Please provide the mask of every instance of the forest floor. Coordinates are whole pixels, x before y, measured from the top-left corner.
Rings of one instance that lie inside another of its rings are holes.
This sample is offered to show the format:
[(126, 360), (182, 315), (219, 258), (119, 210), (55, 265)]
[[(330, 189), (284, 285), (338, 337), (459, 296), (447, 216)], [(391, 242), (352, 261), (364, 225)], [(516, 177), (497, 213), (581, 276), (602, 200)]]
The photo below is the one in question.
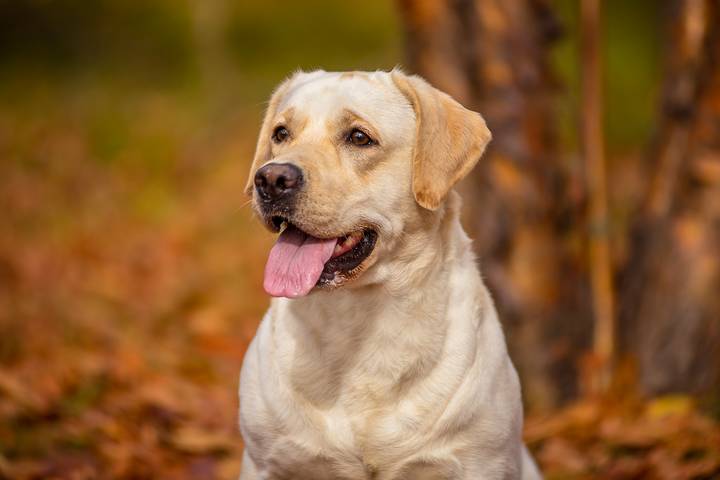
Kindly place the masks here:
[[(235, 479), (239, 472), (242, 442), (237, 430), (237, 380), (243, 354), (269, 301), (261, 288), (262, 269), (272, 238), (254, 222), (242, 190), (253, 146), (244, 133), (257, 128), (231, 118), (221, 128), (197, 132), (159, 98), (123, 115), (132, 140), (127, 146), (113, 136), (117, 118), (107, 128), (102, 117), (89, 123), (67, 111), (48, 112), (39, 120), (19, 122), (16, 116), (0, 116), (0, 208), (4, 217), (0, 225), (0, 479)], [(666, 397), (646, 403), (631, 395), (626, 398), (584, 400), (559, 411), (528, 416), (525, 437), (548, 479), (720, 478), (720, 429), (717, 422), (700, 413), (689, 397)], [(144, 120), (138, 127), (131, 120), (139, 116)], [(176, 125), (171, 135), (163, 125)], [(113, 157), (112, 163), (95, 159)]]

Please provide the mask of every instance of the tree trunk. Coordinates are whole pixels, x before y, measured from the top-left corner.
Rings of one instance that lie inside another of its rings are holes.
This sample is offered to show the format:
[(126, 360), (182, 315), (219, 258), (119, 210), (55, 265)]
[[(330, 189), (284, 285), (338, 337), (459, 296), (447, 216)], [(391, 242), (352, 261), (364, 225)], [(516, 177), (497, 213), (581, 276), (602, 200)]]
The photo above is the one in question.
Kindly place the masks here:
[(570, 229), (573, 218), (578, 217), (577, 202), (565, 193), (577, 191), (568, 170), (557, 153), (554, 110), (555, 82), (548, 66), (548, 49), (561, 30), (548, 4), (542, 0), (401, 0), (399, 4), (406, 28), (408, 60), (412, 69), (469, 107), (483, 113), (495, 137), (486, 156), (461, 188), (465, 201), (465, 224), (474, 239), (483, 274), (495, 299), (508, 335), (511, 354), (523, 378), (526, 399), (535, 407), (548, 407), (573, 396), (577, 388), (579, 355), (589, 347), (592, 329), (585, 275), (580, 270), (582, 254)]
[[(465, 223), (476, 244), (483, 271), (507, 329), (511, 352), (524, 380), (525, 394), (533, 406), (549, 406), (572, 396), (577, 391), (579, 357), (591, 347), (592, 319), (581, 228), (583, 193), (558, 152), (555, 136), (554, 81), (547, 62), (549, 48), (559, 29), (546, 0), (398, 0), (407, 33), (407, 49), (410, 68), (485, 116), (495, 137), (490, 149), (471, 177), (461, 186), (466, 203)], [(641, 386), (648, 393), (717, 391), (720, 384), (720, 265), (720, 2), (716, 0), (667, 0), (672, 7), (668, 17), (667, 69), (657, 137), (645, 167), (652, 185), (632, 231), (628, 259), (619, 276), (619, 332), (622, 350), (638, 358)], [(606, 339), (613, 342), (611, 330)]]
[(713, 0), (674, 0), (668, 18), (669, 34), (666, 80), (663, 96), (663, 109), (650, 163), (652, 186), (633, 233), (631, 254), (622, 276), (621, 324), (625, 327), (624, 349), (638, 360), (641, 386), (648, 395), (675, 392), (707, 393), (714, 388), (717, 392), (720, 379), (720, 228), (720, 2)]

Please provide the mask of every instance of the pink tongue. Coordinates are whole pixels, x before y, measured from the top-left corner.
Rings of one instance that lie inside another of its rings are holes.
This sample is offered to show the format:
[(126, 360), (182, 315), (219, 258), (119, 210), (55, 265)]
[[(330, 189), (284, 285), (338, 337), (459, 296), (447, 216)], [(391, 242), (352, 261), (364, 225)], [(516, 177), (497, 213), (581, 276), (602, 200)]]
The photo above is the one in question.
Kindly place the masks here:
[(278, 238), (270, 253), (265, 269), (264, 288), (269, 295), (276, 297), (285, 297), (294, 298), (307, 295), (317, 282), (323, 270), (325, 263), (331, 258), (337, 239), (319, 239), (306, 234), (295, 227), (289, 226)]

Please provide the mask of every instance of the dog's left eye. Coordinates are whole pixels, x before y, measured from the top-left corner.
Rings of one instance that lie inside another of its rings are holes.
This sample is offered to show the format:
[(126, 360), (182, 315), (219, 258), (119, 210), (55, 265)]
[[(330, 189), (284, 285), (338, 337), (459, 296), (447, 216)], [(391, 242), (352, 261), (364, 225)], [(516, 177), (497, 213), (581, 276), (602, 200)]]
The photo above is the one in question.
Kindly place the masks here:
[(272, 137), (272, 138), (276, 143), (280, 143), (285, 141), (290, 135), (290, 134), (286, 127), (282, 126), (278, 126), (274, 131)]
[(364, 132), (358, 129), (353, 129), (349, 136), (348, 140), (352, 143), (357, 146), (366, 146), (373, 145), (374, 141)]

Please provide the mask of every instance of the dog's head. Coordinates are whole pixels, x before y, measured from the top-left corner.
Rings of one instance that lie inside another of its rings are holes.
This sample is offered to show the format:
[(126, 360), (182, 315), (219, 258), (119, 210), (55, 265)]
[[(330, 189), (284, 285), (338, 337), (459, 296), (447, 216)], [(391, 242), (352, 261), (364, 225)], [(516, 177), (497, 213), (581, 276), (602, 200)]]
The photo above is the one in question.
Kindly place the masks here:
[(481, 115), (467, 109), (420, 78), (395, 72), (355, 73), (333, 73), (321, 71), (296, 74), (277, 89), (271, 98), (260, 134), (246, 190), (253, 198), (254, 208), (269, 229), (281, 233), (270, 254), (266, 268), (264, 287), (273, 296), (299, 297), (315, 288), (334, 288), (351, 283), (359, 286), (361, 274), (392, 255), (401, 237), (422, 227), (428, 216), (436, 215), (454, 184), (470, 171), (482, 154), (491, 136)]

